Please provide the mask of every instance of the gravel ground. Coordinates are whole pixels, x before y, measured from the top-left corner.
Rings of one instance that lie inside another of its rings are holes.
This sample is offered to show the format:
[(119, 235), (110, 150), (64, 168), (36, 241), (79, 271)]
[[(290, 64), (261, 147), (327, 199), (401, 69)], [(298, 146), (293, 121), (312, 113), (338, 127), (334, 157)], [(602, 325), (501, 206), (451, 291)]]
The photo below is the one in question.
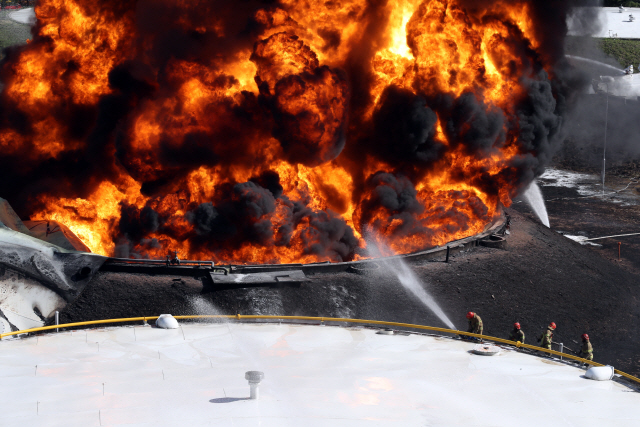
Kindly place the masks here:
[[(583, 197), (573, 188), (546, 186), (541, 187), (545, 200), (551, 226), (556, 231), (575, 236), (583, 236), (587, 238), (640, 233), (640, 185), (637, 181), (640, 175), (636, 175), (631, 183), (628, 177), (607, 176), (605, 198), (599, 196)], [(584, 247), (624, 269), (640, 276), (640, 235), (595, 240)], [(525, 203), (515, 203), (512, 207), (529, 216), (533, 220), (537, 220)], [(616, 195), (612, 195), (611, 191), (626, 189)], [(620, 259), (618, 259), (618, 243), (620, 243)], [(600, 179), (599, 174), (592, 174), (594, 178)]]

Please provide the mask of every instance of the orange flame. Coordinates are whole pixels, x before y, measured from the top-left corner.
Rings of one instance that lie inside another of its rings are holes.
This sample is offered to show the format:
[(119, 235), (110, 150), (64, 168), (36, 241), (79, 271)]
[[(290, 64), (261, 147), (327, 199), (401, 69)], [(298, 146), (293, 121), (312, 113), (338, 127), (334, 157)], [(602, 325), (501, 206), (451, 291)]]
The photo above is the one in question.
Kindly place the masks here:
[[(82, 0), (41, 0), (36, 8), (38, 36), (13, 61), (5, 62), (5, 100), (29, 117), (29, 133), (7, 127), (0, 129), (0, 147), (8, 154), (25, 152), (34, 164), (61, 159), (67, 154), (87, 148), (89, 136), (103, 131), (95, 129), (103, 103), (129, 90), (115, 83), (115, 70), (123, 66), (143, 91), (130, 95), (120, 104), (123, 116), (113, 121), (103, 171), (97, 171), (86, 193), (73, 197), (53, 192), (33, 194), (31, 218), (56, 220), (67, 225), (94, 253), (117, 255), (119, 246), (127, 245), (130, 255), (163, 258), (169, 250), (177, 250), (182, 257), (244, 263), (337, 261), (362, 257), (366, 239), (382, 241), (396, 253), (412, 252), (480, 232), (499, 212), (501, 205), (508, 206), (515, 191), (513, 160), (528, 154), (519, 143), (515, 104), (527, 96), (521, 79), (534, 77), (523, 49), (534, 53), (539, 48), (525, 3), (496, 2), (493, 8), (471, 14), (456, 0), (395, 0), (374, 14), (365, 0), (339, 2), (284, 0), (278, 9), (257, 9), (249, 19), (256, 25), (247, 43), (238, 42), (200, 58), (219, 40), (232, 40), (238, 30), (218, 16), (208, 17), (200, 2), (160, 1), (164, 9), (181, 12), (174, 22), (202, 47), (199, 54), (174, 52), (161, 66), (153, 48), (158, 42), (132, 6), (113, 7), (114, 2)], [(433, 106), (435, 121), (430, 136), (431, 145), (442, 147), (428, 167), (405, 164), (355, 147), (356, 141), (375, 137), (356, 127), (368, 127), (384, 109), (385, 91), (392, 87), (421, 97), (424, 110)], [(202, 204), (237, 203), (250, 199), (265, 210), (247, 213), (251, 227), (267, 230), (265, 237), (210, 243), (198, 230), (193, 212)], [(431, 105), (444, 96), (454, 100), (467, 96), (487, 113), (505, 116), (503, 127), (494, 129), (488, 149), (471, 151), (451, 136), (470, 133), (468, 120), (452, 130), (443, 109)], [(232, 187), (271, 171), (278, 174), (283, 196), (259, 201), (252, 187)], [(161, 219), (137, 239), (123, 232), (121, 221), (126, 205), (137, 219), (146, 207)], [(72, 132), (70, 122), (80, 118), (59, 113), (70, 105), (90, 110), (85, 131)], [(379, 202), (386, 192), (398, 193), (399, 208)], [(363, 70), (368, 101), (354, 87), (361, 83), (356, 70)], [(191, 153), (203, 153), (195, 163)], [(373, 24), (373, 15), (386, 18)], [(549, 67), (536, 57), (540, 69)]]

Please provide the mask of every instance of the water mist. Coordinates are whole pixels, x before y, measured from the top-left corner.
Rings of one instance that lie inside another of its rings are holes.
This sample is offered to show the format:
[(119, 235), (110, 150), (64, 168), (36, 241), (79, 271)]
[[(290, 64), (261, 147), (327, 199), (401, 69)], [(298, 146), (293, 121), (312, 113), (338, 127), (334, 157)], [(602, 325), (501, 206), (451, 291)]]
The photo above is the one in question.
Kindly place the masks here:
[[(394, 258), (392, 259), (381, 257), (382, 255), (378, 247), (380, 243), (368, 241), (367, 244), (369, 255), (378, 258), (376, 261), (380, 263), (395, 275), (406, 290), (407, 290), (417, 298), (428, 308), (449, 328), (455, 330), (457, 329), (433, 298), (425, 289), (422, 281), (402, 258)], [(389, 249), (385, 248), (385, 253), (390, 253)]]
[(536, 181), (534, 180), (530, 185), (523, 195), (524, 199), (534, 212), (539, 219), (541, 223), (545, 225), (546, 227), (550, 227), (550, 224), (547, 212), (546, 207), (542, 194), (541, 190)]

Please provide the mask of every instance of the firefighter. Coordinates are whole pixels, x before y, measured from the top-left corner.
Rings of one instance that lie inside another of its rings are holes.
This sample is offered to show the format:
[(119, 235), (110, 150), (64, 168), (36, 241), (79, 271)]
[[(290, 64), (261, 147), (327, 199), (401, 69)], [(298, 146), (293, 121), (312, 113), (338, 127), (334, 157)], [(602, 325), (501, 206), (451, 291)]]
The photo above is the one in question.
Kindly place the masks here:
[(587, 360), (592, 361), (593, 359), (593, 348), (590, 342), (589, 336), (586, 333), (582, 335), (582, 346), (580, 351), (579, 356)]
[(523, 331), (522, 332), (520, 323), (516, 322), (515, 324), (514, 322), (514, 327), (509, 336), (509, 340), (518, 342), (523, 343), (525, 342), (525, 335)]
[(540, 347), (551, 350), (552, 341), (553, 335), (553, 333), (556, 328), (556, 324), (552, 321), (547, 328), (538, 339), (538, 342), (540, 342)]
[(468, 320), (469, 324), (468, 332), (481, 335), (483, 332), (483, 323), (480, 317), (476, 313), (472, 312), (468, 312), (466, 316)]
[(181, 262), (177, 254), (177, 251), (174, 251), (174, 257), (171, 261), (171, 264), (179, 266)]

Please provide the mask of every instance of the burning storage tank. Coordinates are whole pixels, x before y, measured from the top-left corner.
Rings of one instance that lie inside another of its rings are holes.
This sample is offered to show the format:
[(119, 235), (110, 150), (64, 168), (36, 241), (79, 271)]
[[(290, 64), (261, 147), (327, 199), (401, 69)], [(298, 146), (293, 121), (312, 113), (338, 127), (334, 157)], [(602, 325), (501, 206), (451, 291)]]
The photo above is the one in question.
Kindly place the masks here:
[[(4, 382), (3, 402), (15, 409), (0, 414), (3, 425), (45, 422), (72, 425), (149, 423), (171, 425), (239, 424), (318, 425), (460, 423), (507, 425), (538, 417), (540, 395), (556, 417), (578, 424), (590, 409), (620, 425), (633, 418), (637, 395), (617, 381), (602, 386), (580, 377), (580, 371), (556, 360), (533, 358), (510, 346), (488, 352), (469, 342), (412, 333), (411, 324), (379, 334), (373, 328), (331, 327), (325, 323), (392, 323), (356, 319), (357, 307), (380, 317), (421, 315), (397, 289), (396, 280), (413, 281), (416, 299), (430, 307), (423, 289), (410, 271), (384, 269), (391, 260), (357, 260), (372, 253), (367, 241), (389, 253), (417, 252), (405, 258), (431, 257), (427, 248), (456, 240), (456, 251), (506, 224), (497, 220), (503, 208), (541, 172), (558, 139), (564, 111), (580, 83), (566, 63), (561, 48), (569, 2), (464, 0), (304, 2), (299, 1), (151, 0), (41, 0), (36, 8), (37, 22), (31, 44), (10, 50), (0, 68), (4, 89), (0, 97), (0, 192), (19, 212), (0, 203), (0, 263), (13, 262), (0, 272), (24, 281), (12, 299), (25, 309), (0, 326), (19, 330), (0, 334), (7, 356), (2, 366), (14, 380)], [(67, 330), (87, 324), (51, 325), (61, 333), (13, 340), (11, 336), (35, 332), (17, 323), (28, 314), (40, 322), (81, 293), (77, 307), (83, 317), (100, 310), (150, 310), (208, 292), (202, 273), (234, 315), (206, 315), (238, 323), (188, 324), (173, 310), (159, 311), (170, 328), (150, 327), (146, 317), (118, 319), (98, 315), (95, 323), (137, 322), (125, 328)], [(293, 318), (323, 325), (281, 324), (286, 313), (310, 308), (335, 317)], [(295, 287), (320, 268), (332, 275), (305, 294)], [(94, 301), (84, 288), (97, 270), (104, 281)], [(273, 316), (240, 314), (243, 303), (255, 304), (253, 312), (274, 312)], [(261, 286), (277, 285), (282, 294), (253, 292)], [(242, 318), (257, 318), (280, 324), (242, 324)], [(360, 298), (338, 283), (358, 284)], [(117, 276), (133, 265), (139, 270), (128, 276)], [(588, 274), (597, 262), (579, 264)], [(174, 261), (157, 261), (174, 251)], [(464, 332), (431, 328), (455, 335)]]
[(356, 260), (366, 255), (366, 239), (382, 243), (393, 253), (408, 253), (481, 232), (544, 167), (558, 138), (564, 110), (579, 82), (563, 58), (562, 45), (569, 2), (551, 6), (541, 1), (406, 0), (390, 2), (356, 0), (333, 2), (284, 0), (272, 3), (249, 1), (242, 4), (220, 0), (179, 1), (43, 0), (37, 3), (33, 41), (9, 50), (0, 71), (5, 86), (0, 98), (0, 191), (23, 219), (56, 221), (65, 225), (96, 254), (124, 257), (164, 258), (168, 250), (177, 250), (183, 258), (246, 263), (276, 263)]

